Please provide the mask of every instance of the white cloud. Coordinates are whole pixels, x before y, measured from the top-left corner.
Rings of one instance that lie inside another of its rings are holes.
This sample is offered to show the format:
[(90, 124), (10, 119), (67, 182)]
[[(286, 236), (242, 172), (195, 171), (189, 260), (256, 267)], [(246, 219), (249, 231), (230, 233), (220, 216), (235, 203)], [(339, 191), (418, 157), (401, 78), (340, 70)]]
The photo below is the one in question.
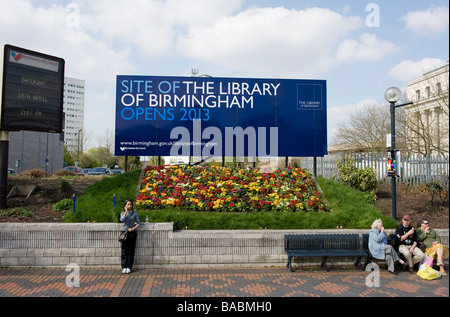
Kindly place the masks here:
[(380, 104), (379, 102), (371, 98), (367, 98), (358, 102), (355, 104), (347, 104), (336, 106), (329, 107), (327, 110), (328, 125), (327, 129), (328, 137), (328, 143), (331, 144), (335, 143), (335, 138), (338, 132), (338, 125), (341, 124), (348, 123), (349, 119), (354, 112), (361, 111), (368, 105)]
[[(0, 38), (6, 43), (65, 58), (66, 64), (66, 76), (86, 79), (90, 78), (105, 81), (114, 81), (116, 72), (128, 72), (134, 68), (128, 60), (130, 53), (127, 49), (116, 51), (110, 47), (109, 42), (94, 37), (87, 33), (80, 27), (72, 27), (66, 23), (67, 12), (65, 6), (53, 5), (47, 8), (41, 7), (34, 7), (29, 1), (23, 0), (3, 2), (0, 14)], [(18, 23), (17, 17), (20, 17), (20, 23)]]
[(173, 49), (174, 42), (178, 33), (182, 31), (185, 25), (195, 24), (203, 27), (227, 15), (240, 8), (243, 0), (218, 0), (214, 1), (202, 0), (169, 0), (165, 1), (153, 0), (100, 0), (92, 1), (83, 1), (81, 12), (82, 16), (81, 26), (88, 33), (95, 34), (99, 37), (104, 37), (111, 41), (119, 41), (126, 45), (134, 45), (144, 52), (147, 56), (159, 56), (170, 53)]
[(379, 60), (388, 54), (399, 48), (396, 45), (390, 42), (381, 40), (378, 39), (375, 34), (364, 33), (359, 37), (359, 42), (351, 39), (343, 41), (339, 46), (337, 50), (336, 58), (339, 62), (352, 60), (363, 61), (375, 61)]
[(236, 15), (221, 19), (208, 28), (192, 25), (188, 34), (179, 38), (178, 43), (178, 50), (189, 57), (199, 58), (228, 68), (262, 76), (316, 76), (334, 65), (333, 51), (340, 38), (363, 25), (359, 17), (346, 17), (330, 10), (319, 8), (311, 8), (299, 11), (278, 7), (276, 8), (263, 8), (249, 9)]
[(407, 82), (422, 76), (423, 73), (431, 68), (444, 62), (443, 60), (436, 58), (424, 58), (416, 62), (409, 60), (405, 60), (395, 66), (386, 74), (390, 77), (398, 79), (402, 81)]
[(449, 7), (441, 7), (433, 6), (428, 9), (424, 11), (416, 11), (410, 12), (400, 18), (406, 23), (406, 29), (410, 30), (421, 36), (432, 36), (448, 31), (449, 23)]
[(371, 98), (366, 99), (362, 100), (355, 104), (348, 104), (331, 107), (327, 108), (327, 117), (329, 118), (329, 122), (333, 126), (347, 121), (351, 114), (359, 110), (362, 110), (368, 105), (378, 104), (379, 102)]

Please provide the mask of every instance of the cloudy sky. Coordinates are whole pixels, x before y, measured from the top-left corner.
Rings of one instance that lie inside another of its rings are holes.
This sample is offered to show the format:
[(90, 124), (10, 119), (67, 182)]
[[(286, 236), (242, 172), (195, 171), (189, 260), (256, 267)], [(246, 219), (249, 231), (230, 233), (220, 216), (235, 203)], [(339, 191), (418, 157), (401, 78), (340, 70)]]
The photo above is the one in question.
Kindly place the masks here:
[(65, 58), (66, 64), (66, 76), (86, 80), (85, 113), (85, 130), (91, 131), (93, 138), (90, 146), (98, 146), (94, 138), (108, 128), (114, 132), (115, 116), (115, 75), (190, 76), (192, 68), (198, 69), (199, 73), (219, 77), (327, 79), (328, 101), (328, 142), (332, 143), (337, 123), (343, 122), (352, 111), (370, 102), (383, 103), (386, 88), (396, 86), (405, 91), (407, 82), (421, 75), (423, 71), (449, 59), (449, 2), (441, 0), (383, 0), (374, 2), (358, 0), (175, 0), (86, 0), (68, 1), (40, 0), (0, 0), (0, 43), (13, 45)]

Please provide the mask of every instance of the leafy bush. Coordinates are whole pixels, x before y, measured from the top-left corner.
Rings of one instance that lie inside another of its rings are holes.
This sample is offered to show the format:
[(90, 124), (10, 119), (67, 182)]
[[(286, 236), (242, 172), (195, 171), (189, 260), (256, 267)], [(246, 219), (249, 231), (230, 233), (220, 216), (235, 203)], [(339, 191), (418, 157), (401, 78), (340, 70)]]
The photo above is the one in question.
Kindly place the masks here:
[(67, 211), (71, 209), (73, 205), (73, 200), (71, 199), (64, 199), (52, 205), (53, 210), (58, 211)]
[(338, 161), (337, 163), (339, 174), (336, 178), (336, 180), (347, 185), (348, 186), (369, 193), (372, 198), (373, 202), (376, 200), (376, 193), (378, 186), (375, 170), (370, 167), (362, 168), (358, 168), (355, 163), (354, 159), (347, 155), (344, 158), (343, 162)]
[(61, 191), (66, 192), (66, 193), (70, 191), (71, 187), (70, 183), (66, 180), (62, 180), (60, 186)]
[[(449, 198), (448, 191), (448, 181), (446, 182), (447, 186), (443, 185), (442, 186), (440, 182), (435, 181), (431, 181), (426, 184), (426, 191), (430, 196), (431, 200), (431, 204), (434, 204), (434, 200), (436, 196), (440, 199), (441, 203), (448, 203), (448, 196)], [(442, 183), (445, 184), (445, 182)]]

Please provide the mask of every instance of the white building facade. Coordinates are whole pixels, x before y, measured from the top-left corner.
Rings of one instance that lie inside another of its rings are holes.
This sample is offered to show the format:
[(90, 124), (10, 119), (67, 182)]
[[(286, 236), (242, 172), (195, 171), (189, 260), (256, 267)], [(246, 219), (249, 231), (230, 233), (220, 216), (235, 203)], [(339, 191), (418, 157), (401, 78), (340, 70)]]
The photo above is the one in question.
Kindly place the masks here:
[(84, 127), (84, 115), (85, 93), (85, 81), (80, 79), (65, 77), (64, 90), (64, 111), (65, 115), (64, 130), (64, 142), (70, 152), (74, 152), (78, 151), (78, 145), (82, 150), (82, 131)]
[(413, 105), (405, 106), (406, 116), (407, 143), (410, 147), (410, 153), (428, 155), (445, 154), (449, 154), (449, 63), (447, 60), (445, 63), (438, 65), (424, 72), (422, 76), (407, 83), (407, 94), (408, 100), (413, 102)]

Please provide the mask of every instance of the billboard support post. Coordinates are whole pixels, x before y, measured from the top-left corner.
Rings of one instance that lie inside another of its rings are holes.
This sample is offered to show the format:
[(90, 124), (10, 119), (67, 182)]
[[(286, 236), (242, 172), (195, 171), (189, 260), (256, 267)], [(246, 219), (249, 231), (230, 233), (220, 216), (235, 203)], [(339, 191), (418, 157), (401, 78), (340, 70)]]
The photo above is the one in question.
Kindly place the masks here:
[(0, 210), (6, 209), (7, 195), (7, 187), (8, 165), (9, 140), (9, 131), (0, 130)]

